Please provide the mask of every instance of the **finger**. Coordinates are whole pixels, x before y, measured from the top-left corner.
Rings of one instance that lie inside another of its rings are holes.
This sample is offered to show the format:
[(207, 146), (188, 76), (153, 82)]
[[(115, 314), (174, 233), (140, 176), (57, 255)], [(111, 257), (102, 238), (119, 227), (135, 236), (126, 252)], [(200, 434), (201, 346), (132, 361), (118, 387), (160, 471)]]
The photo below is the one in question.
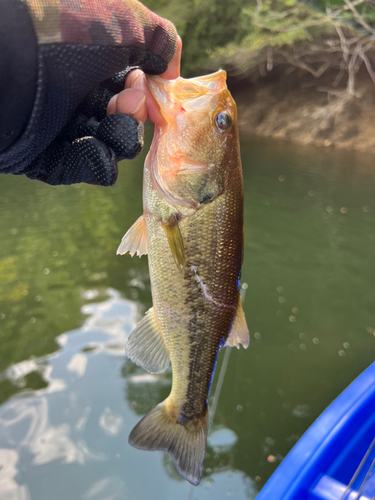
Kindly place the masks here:
[(101, 122), (99, 126), (95, 137), (101, 141), (115, 153), (117, 161), (121, 159), (133, 159), (141, 152), (143, 145), (143, 135), (144, 129), (142, 123), (134, 117), (128, 114), (120, 114), (116, 113), (105, 117)]
[(81, 139), (71, 143), (57, 139), (31, 164), (31, 172), (26, 175), (32, 179), (38, 179), (51, 185), (68, 185), (83, 182), (91, 182), (105, 186), (110, 186), (114, 184), (118, 175), (115, 153), (105, 144), (95, 137), (89, 136), (80, 138)]
[(130, 88), (120, 92), (120, 93), (114, 96), (109, 103), (107, 109), (107, 114), (127, 114), (131, 115), (139, 121), (143, 123), (145, 122), (147, 117), (146, 98), (145, 94), (141, 90), (134, 88)]
[(165, 121), (160, 112), (159, 106), (154, 99), (149, 89), (146, 81), (145, 74), (140, 70), (133, 70), (128, 76), (125, 83), (125, 87), (130, 89), (136, 89), (142, 91), (146, 98), (146, 102), (147, 112), (148, 117), (153, 123), (158, 124), (164, 124)]
[(160, 76), (165, 79), (175, 79), (179, 77), (180, 75), (181, 54), (182, 48), (182, 42), (180, 37), (178, 37), (177, 40), (177, 44), (176, 51), (171, 61), (169, 62), (167, 70), (161, 75)]

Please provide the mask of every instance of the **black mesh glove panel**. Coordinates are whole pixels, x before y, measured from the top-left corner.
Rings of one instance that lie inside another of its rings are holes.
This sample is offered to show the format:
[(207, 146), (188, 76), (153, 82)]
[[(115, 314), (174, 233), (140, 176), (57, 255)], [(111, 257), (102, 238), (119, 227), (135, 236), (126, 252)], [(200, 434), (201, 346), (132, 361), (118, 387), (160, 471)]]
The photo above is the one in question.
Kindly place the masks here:
[[(40, 1), (2, 0), (0, 7), (0, 20), (2, 9), (13, 9), (12, 25), (8, 30), (16, 31), (21, 26), (28, 26), (28, 33), (11, 46), (13, 53), (4, 57), (10, 47), (0, 29), (0, 83), (6, 78), (10, 78), (14, 90), (7, 99), (0, 100), (1, 117), (12, 108), (12, 120), (0, 119), (0, 172), (26, 175), (55, 185), (82, 182), (92, 182), (107, 186), (113, 184), (117, 177), (116, 160), (134, 158), (142, 149), (143, 126), (132, 117), (125, 115), (106, 115), (106, 108), (111, 96), (123, 89), (126, 69), (131, 66), (138, 66), (148, 74), (159, 74), (165, 71), (176, 47), (176, 33), (172, 25), (149, 11), (134, 0), (44, 0)], [(18, 60), (28, 39), (29, 61), (34, 50), (35, 60), (27, 75), (29, 82), (26, 93), (25, 83), (9, 62)], [(27, 106), (10, 106), (9, 99), (16, 100), (21, 87)], [(7, 74), (2, 73), (8, 60)]]
[(143, 145), (143, 124), (130, 115), (106, 115), (106, 109), (109, 101), (114, 94), (122, 90), (127, 72), (123, 71), (114, 78), (95, 87), (84, 100), (60, 133), (43, 152), (33, 161), (29, 164), (26, 175), (32, 179), (38, 179), (52, 185), (68, 184), (87, 182), (108, 186), (113, 185), (118, 177), (117, 162), (123, 159), (133, 159), (141, 152)]

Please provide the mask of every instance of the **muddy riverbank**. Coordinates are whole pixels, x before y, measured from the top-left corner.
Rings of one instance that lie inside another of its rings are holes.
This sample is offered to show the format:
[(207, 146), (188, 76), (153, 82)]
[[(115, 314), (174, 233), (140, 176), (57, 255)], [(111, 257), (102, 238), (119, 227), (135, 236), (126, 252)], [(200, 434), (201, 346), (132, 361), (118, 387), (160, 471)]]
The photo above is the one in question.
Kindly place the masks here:
[(344, 96), (345, 81), (341, 82), (341, 86), (333, 87), (337, 72), (329, 73), (319, 80), (306, 73), (296, 70), (290, 75), (286, 69), (279, 69), (278, 73), (252, 80), (234, 81), (231, 87), (239, 108), (239, 125), (242, 133), (263, 137), (272, 137), (302, 144), (310, 144), (323, 147), (335, 147), (375, 154), (375, 85), (366, 74), (358, 75), (356, 83), (356, 95), (350, 98)]

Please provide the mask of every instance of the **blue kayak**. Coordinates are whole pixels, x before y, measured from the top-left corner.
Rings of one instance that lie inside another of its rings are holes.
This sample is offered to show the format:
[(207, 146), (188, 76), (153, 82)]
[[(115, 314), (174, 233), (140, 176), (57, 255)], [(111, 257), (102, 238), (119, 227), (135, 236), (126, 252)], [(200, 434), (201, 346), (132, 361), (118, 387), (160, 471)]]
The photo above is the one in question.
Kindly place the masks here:
[(350, 384), (317, 419), (292, 449), (259, 493), (256, 500), (375, 500), (375, 362), (354, 381)]

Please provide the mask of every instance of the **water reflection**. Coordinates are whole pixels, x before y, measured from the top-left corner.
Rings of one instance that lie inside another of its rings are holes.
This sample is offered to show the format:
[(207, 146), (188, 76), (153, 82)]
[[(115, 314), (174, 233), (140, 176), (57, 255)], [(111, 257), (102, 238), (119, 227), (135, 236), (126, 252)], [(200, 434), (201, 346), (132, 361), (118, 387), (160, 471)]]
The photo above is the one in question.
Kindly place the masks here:
[(341, 390), (374, 360), (375, 324), (374, 304), (375, 180), (373, 160), (353, 154), (296, 147), (267, 141), (247, 142), (243, 145), (245, 186), (245, 229), (246, 241), (243, 280), (249, 284), (244, 308), (252, 335), (249, 351), (232, 351), (208, 444), (203, 484), (190, 495), (190, 487), (179, 475), (167, 454), (141, 452), (128, 446), (127, 436), (140, 417), (169, 395), (171, 372), (153, 376), (125, 359), (124, 341), (133, 327), (152, 304), (146, 259), (114, 256), (121, 237), (141, 213), (142, 158), (128, 165), (114, 188), (107, 190), (91, 186), (53, 188), (20, 178), (2, 177), (0, 187), (0, 482), (1, 500), (125, 499), (158, 499), (252, 498), (307, 427)]
[(16, 482), (14, 478), (18, 473), (17, 464), (19, 459), (18, 454), (15, 450), (7, 449), (0, 449), (0, 464), (1, 468), (0, 481), (0, 491), (4, 500), (31, 500), (29, 489), (25, 484), (21, 485)]
[[(9, 368), (8, 375), (18, 382), (29, 373), (38, 371), (48, 387), (34, 391), (26, 390), (0, 407), (0, 468), (0, 484), (11, 499), (43, 498), (53, 485), (47, 476), (51, 475), (59, 478), (60, 490), (53, 498), (105, 498), (122, 499), (126, 494), (133, 498), (148, 498), (147, 487), (141, 482), (141, 470), (147, 471), (148, 484), (157, 481), (172, 492), (186, 491), (187, 484), (182, 480), (168, 456), (162, 453), (144, 453), (130, 447), (127, 443), (128, 434), (140, 416), (163, 399), (170, 390), (170, 373), (159, 376), (148, 374), (124, 358), (124, 342), (140, 315), (141, 308), (135, 303), (122, 298), (118, 292), (108, 288), (105, 292), (107, 298), (104, 302), (84, 304), (81, 311), (87, 316), (82, 327), (78, 330), (61, 335), (58, 339), (60, 349), (57, 353), (27, 362), (21, 362)], [(215, 472), (232, 470), (231, 449), (237, 438), (229, 429), (221, 429), (212, 435), (212, 442), (208, 447), (206, 478)], [(225, 483), (238, 489), (238, 480), (232, 476)], [(214, 489), (216, 481), (206, 482), (202, 492)], [(133, 460), (139, 463), (139, 472), (134, 475)], [(87, 300), (97, 295), (91, 291), (84, 294)], [(241, 481), (248, 490), (249, 484), (241, 474)], [(114, 373), (122, 374), (120, 378), (114, 379)], [(27, 463), (26, 467), (19, 467), (19, 463)], [(168, 482), (174, 480), (174, 487)]]
[(116, 476), (108, 476), (94, 483), (88, 490), (84, 492), (82, 496), (82, 500), (101, 500), (106, 499), (110, 500), (114, 499), (127, 498), (128, 496), (128, 490), (123, 480)]
[(99, 419), (99, 425), (107, 435), (114, 436), (118, 434), (121, 429), (123, 424), (123, 420), (122, 416), (111, 411), (110, 407), (106, 407), (101, 415)]

